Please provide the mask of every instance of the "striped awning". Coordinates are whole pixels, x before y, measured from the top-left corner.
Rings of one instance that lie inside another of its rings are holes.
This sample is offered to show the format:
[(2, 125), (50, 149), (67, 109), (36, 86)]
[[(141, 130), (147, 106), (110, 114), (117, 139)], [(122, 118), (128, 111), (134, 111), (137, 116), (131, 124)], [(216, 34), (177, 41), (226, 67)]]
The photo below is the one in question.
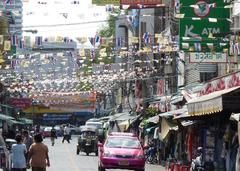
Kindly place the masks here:
[(223, 102), (223, 95), (227, 94), (236, 90), (240, 88), (240, 86), (236, 86), (238, 87), (235, 87), (218, 91), (205, 95), (195, 98), (189, 101), (187, 105), (188, 110), (188, 114), (191, 116), (198, 116), (211, 114), (215, 113), (220, 112), (223, 110), (224, 103)]

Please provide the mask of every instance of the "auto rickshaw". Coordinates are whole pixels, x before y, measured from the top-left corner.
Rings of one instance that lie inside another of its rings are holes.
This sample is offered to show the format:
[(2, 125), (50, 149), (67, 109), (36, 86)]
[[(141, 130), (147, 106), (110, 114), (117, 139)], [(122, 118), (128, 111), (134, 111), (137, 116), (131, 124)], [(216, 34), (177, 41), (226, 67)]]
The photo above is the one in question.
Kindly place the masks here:
[(80, 152), (85, 152), (87, 156), (91, 153), (93, 153), (94, 152), (97, 157), (98, 153), (98, 131), (95, 127), (89, 126), (82, 126), (81, 129), (80, 135), (78, 139), (77, 151), (77, 155), (79, 155)]

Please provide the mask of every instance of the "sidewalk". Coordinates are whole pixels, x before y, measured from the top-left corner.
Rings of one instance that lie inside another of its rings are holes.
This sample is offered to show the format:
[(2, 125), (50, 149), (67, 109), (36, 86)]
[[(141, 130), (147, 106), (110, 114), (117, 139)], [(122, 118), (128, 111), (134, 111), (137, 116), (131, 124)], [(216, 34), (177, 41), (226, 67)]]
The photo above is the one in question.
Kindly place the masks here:
[(167, 171), (164, 169), (166, 168), (160, 165), (158, 165), (146, 164), (146, 170), (149, 171), (147, 170), (152, 171)]

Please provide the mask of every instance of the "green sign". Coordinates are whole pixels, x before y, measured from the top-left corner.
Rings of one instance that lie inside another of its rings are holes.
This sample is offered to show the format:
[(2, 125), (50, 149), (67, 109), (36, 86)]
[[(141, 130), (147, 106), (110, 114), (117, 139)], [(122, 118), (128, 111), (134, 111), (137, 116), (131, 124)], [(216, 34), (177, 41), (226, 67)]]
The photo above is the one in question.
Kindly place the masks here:
[(223, 37), (229, 33), (230, 27), (229, 16), (230, 18), (230, 12), (229, 8), (223, 8), (228, 4), (223, 2), (222, 0), (195, 0), (191, 1), (187, 0), (180, 0), (181, 7), (180, 8), (180, 14), (184, 14), (183, 18), (180, 19), (180, 28), (179, 32), (180, 38), (180, 49), (186, 51), (192, 51), (211, 52), (209, 51), (221, 52), (228, 47), (228, 43)]
[(111, 4), (119, 6), (120, 4), (120, 0), (92, 0), (92, 4), (101, 5), (99, 6), (104, 6), (108, 4)]

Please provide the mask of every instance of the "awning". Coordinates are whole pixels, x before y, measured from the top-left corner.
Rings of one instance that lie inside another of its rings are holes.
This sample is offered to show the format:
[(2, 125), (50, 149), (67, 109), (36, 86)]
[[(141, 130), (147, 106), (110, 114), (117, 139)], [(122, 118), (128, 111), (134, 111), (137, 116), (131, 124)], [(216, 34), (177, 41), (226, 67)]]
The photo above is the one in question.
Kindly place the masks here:
[(0, 120), (6, 120), (4, 121), (14, 119), (16, 119), (12, 117), (7, 115), (1, 114), (0, 115)]
[(33, 124), (33, 120), (25, 118), (19, 118), (18, 120), (23, 123), (29, 125)]
[(160, 122), (159, 121), (159, 117), (167, 118), (171, 118), (173, 117), (187, 112), (187, 107), (184, 106), (182, 109), (179, 109), (170, 111), (163, 113), (160, 114), (155, 116), (148, 119), (147, 118), (147, 122), (156, 123)]
[[(235, 101), (240, 97), (227, 96), (223, 98), (223, 96), (229, 93), (235, 92), (235, 91), (239, 90), (240, 86), (236, 86), (238, 87), (235, 87), (223, 90), (218, 91), (205, 95), (195, 98), (194, 99), (189, 101), (187, 105), (188, 110), (188, 114), (191, 116), (194, 116), (205, 115), (220, 112), (223, 110), (223, 106), (225, 105), (227, 107), (231, 110), (234, 110), (233, 107), (238, 110), (240, 110), (240, 105), (236, 103), (239, 101)], [(227, 103), (223, 102), (224, 99), (226, 102)], [(232, 111), (235, 112), (237, 111)]]

